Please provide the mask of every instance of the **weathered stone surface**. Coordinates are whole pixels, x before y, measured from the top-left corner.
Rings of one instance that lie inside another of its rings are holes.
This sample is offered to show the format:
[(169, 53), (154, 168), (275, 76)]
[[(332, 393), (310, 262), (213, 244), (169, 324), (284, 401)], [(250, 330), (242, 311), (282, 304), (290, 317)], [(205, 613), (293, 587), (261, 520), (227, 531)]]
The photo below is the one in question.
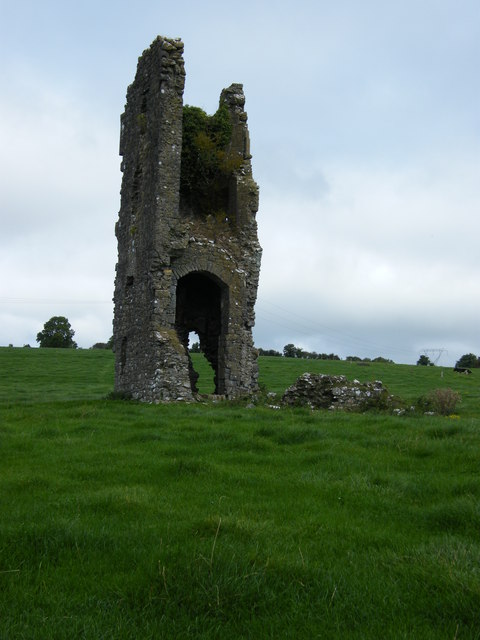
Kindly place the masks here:
[(393, 406), (394, 399), (380, 381), (361, 383), (357, 380), (350, 381), (344, 376), (334, 376), (322, 374), (304, 373), (299, 377), (295, 383), (286, 390), (282, 398), (282, 404), (289, 406), (305, 406), (315, 409), (324, 409), (354, 411), (360, 411), (372, 408), (385, 409)]
[(250, 148), (242, 85), (234, 84), (221, 92), (220, 104), (226, 106), (231, 126), (231, 138), (226, 150), (234, 168), (225, 187), (224, 215), (207, 215), (180, 195), (184, 74), (183, 44), (180, 40), (158, 37), (139, 59), (135, 80), (128, 89), (125, 111), (121, 118), (120, 150), (123, 175), (119, 217), (116, 227), (118, 246), (114, 301), (115, 389), (148, 402), (193, 400), (196, 390), (196, 377), (188, 352), (188, 336), (191, 331), (198, 333), (201, 348), (214, 369), (217, 394), (230, 398), (257, 390), (258, 370), (252, 335), (261, 256), (255, 217), (258, 207), (258, 188), (252, 176)]

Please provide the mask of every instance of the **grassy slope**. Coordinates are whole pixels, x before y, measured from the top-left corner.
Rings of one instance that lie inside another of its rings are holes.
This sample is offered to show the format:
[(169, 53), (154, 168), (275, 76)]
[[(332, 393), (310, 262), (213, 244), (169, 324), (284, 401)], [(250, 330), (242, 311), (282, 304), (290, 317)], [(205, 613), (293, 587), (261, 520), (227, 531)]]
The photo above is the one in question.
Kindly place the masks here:
[(0, 348), (0, 369), (2, 376), (0, 387), (0, 401), (29, 402), (41, 401), (46, 402), (102, 398), (113, 389), (113, 355), (111, 351), (105, 350), (36, 349), (18, 348)]
[[(106, 350), (81, 350), (0, 348), (0, 369), (2, 373), (2, 381), (0, 385), (0, 401), (40, 401), (102, 399), (113, 389), (113, 353)], [(372, 363), (366, 366), (344, 361), (327, 361), (266, 357), (259, 358), (260, 384), (268, 390), (280, 394), (302, 373), (307, 371), (337, 375), (342, 374), (348, 378), (363, 381), (382, 380), (390, 391), (404, 399), (413, 402), (420, 396), (435, 388), (450, 387), (461, 393), (462, 403), (458, 409), (461, 415), (477, 415), (480, 405), (479, 370), (475, 370), (471, 376), (457, 375), (451, 368), (382, 364)], [(194, 365), (200, 373), (200, 391), (207, 394), (213, 391), (212, 373), (202, 354), (192, 354)]]
[(478, 371), (468, 379), (434, 369), (380, 365), (362, 368), (350, 363), (310, 362), (270, 358), (261, 359), (261, 378), (269, 389), (281, 391), (305, 369), (341, 373), (361, 379), (381, 378), (393, 392), (408, 398), (443, 384), (456, 387), (465, 398), (457, 419), (334, 414), (210, 404), (151, 406), (102, 399), (112, 386), (113, 362), (110, 352), (0, 349), (0, 439), (2, 455), (0, 483), (0, 638), (226, 638), (480, 638), (479, 448)]
[(362, 382), (381, 380), (390, 392), (410, 402), (414, 402), (421, 396), (436, 388), (449, 387), (459, 392), (462, 397), (462, 403), (458, 408), (461, 413), (468, 415), (472, 412), (477, 416), (480, 405), (480, 391), (479, 384), (480, 370), (474, 370), (471, 376), (460, 375), (454, 372), (452, 368), (385, 364), (379, 363), (359, 364), (354, 362), (310, 360), (268, 357), (261, 357), (260, 362), (260, 380), (268, 389), (281, 394), (302, 373), (306, 371), (337, 375), (344, 375), (350, 380), (357, 379)]

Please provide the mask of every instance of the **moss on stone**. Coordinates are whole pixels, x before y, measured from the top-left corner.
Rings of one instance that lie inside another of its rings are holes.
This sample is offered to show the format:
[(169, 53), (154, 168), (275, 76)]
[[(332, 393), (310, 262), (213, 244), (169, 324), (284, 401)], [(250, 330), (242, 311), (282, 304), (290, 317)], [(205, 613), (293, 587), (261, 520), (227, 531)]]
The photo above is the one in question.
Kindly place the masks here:
[(229, 177), (241, 166), (243, 159), (238, 153), (233, 153), (228, 150), (232, 134), (232, 125), (228, 106), (223, 102), (215, 114), (209, 116), (200, 108), (187, 105), (183, 107), (182, 150), (180, 185), (180, 193), (183, 200), (194, 214), (204, 216), (212, 215), (219, 220), (225, 220), (227, 216), (228, 192)]

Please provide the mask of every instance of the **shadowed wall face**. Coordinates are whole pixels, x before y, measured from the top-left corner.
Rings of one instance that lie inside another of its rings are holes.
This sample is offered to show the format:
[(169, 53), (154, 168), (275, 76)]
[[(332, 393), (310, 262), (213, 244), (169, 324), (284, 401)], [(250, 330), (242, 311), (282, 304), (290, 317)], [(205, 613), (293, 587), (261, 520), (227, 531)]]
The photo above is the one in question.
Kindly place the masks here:
[(198, 334), (201, 348), (215, 372), (216, 393), (233, 397), (257, 390), (258, 370), (252, 336), (261, 254), (255, 217), (258, 207), (258, 188), (252, 177), (250, 148), (242, 85), (234, 84), (222, 91), (217, 113), (210, 117), (196, 107), (183, 107), (184, 70), (182, 41), (158, 37), (139, 59), (135, 81), (128, 87), (126, 108), (121, 120), (122, 188), (119, 218), (116, 228), (118, 247), (115, 288), (114, 342), (116, 353), (116, 390), (146, 401), (192, 400), (196, 391), (196, 377), (188, 351), (188, 335), (192, 330)]

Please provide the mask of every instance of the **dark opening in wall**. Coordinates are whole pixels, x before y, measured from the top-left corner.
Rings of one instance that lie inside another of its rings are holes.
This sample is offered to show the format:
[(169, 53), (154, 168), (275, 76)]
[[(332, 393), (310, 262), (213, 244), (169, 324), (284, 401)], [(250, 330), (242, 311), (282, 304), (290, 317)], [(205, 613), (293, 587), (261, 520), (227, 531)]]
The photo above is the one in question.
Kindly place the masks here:
[[(213, 369), (215, 393), (224, 394), (224, 373), (223, 358), (219, 358), (220, 344), (224, 342), (225, 324), (224, 320), (227, 297), (227, 288), (211, 274), (200, 272), (193, 272), (179, 279), (176, 294), (176, 316), (175, 327), (180, 340), (188, 353), (189, 339), (190, 332), (194, 332), (198, 335), (200, 348)], [(192, 391), (197, 392), (198, 373), (195, 371), (189, 354), (189, 372)]]

